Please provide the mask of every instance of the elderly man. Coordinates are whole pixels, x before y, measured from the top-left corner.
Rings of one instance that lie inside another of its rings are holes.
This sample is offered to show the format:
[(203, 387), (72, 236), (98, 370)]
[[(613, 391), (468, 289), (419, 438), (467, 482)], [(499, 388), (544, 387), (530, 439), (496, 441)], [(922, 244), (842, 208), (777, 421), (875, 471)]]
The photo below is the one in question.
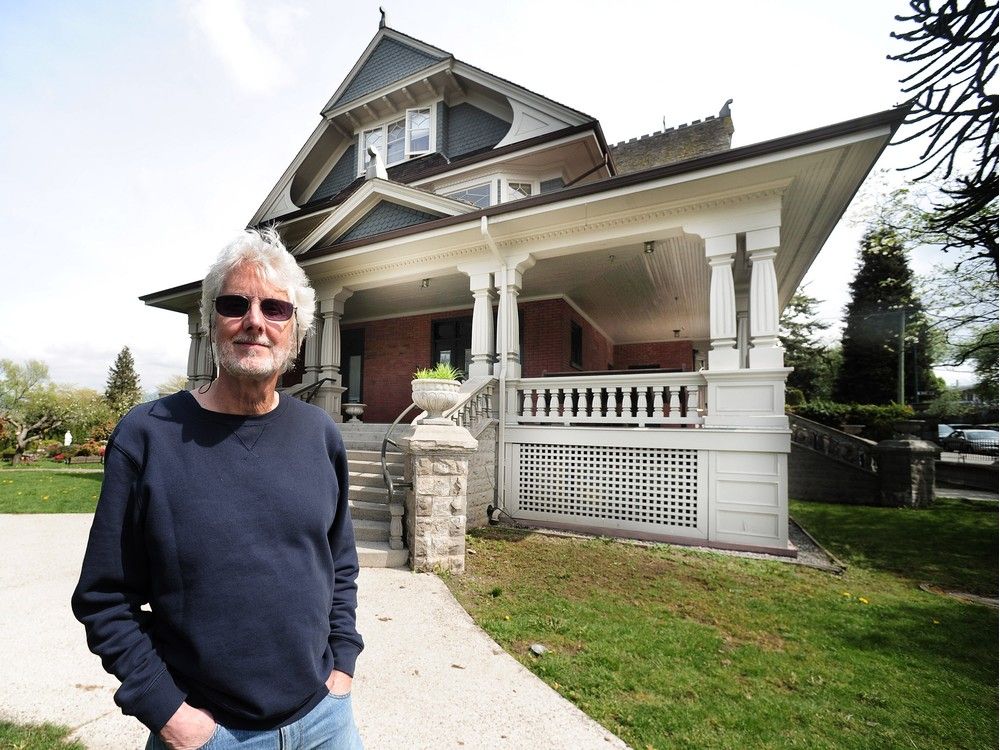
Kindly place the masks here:
[(122, 682), (115, 702), (151, 729), (148, 748), (224, 750), (230, 748), (361, 748), (349, 698), (355, 661), (364, 646), (355, 626), (357, 555), (347, 501), (348, 471), (346, 454), (337, 426), (324, 411), (275, 391), (279, 375), (290, 367), (313, 319), (314, 295), (305, 276), (274, 231), (246, 232), (225, 248), (203, 282), (201, 313), (219, 369), (212, 385), (135, 407), (118, 425), (107, 447), (105, 478), (72, 607), (86, 628), (90, 647)]

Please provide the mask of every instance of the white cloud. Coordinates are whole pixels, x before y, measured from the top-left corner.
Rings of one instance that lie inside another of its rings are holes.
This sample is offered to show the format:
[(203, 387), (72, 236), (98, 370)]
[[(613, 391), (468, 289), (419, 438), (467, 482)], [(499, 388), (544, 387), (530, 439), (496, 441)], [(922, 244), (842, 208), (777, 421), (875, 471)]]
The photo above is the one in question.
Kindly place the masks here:
[[(284, 61), (272, 47), (271, 42), (253, 28), (248, 10), (243, 0), (196, 0), (188, 5), (187, 9), (198, 30), (204, 34), (212, 51), (221, 61), (240, 87), (249, 93), (256, 94), (272, 93), (290, 79), (290, 71)], [(269, 18), (274, 18), (274, 13), (268, 13)]]

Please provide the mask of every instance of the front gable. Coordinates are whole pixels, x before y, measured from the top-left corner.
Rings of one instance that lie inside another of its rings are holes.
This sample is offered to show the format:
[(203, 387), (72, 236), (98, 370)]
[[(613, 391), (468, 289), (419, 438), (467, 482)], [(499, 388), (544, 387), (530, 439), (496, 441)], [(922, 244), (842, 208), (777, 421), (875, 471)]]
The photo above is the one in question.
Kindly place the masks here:
[(387, 30), (381, 30), (377, 36), (375, 46), (365, 53), (359, 61), (360, 66), (349, 76), (324, 108), (322, 114), (387, 86), (395, 82), (434, 65), (447, 57), (446, 53), (432, 54), (425, 49), (419, 49), (403, 41), (399, 37), (387, 35)]
[(379, 234), (441, 218), (441, 214), (430, 213), (391, 202), (387, 200), (383, 200), (367, 213), (333, 243), (338, 244)]

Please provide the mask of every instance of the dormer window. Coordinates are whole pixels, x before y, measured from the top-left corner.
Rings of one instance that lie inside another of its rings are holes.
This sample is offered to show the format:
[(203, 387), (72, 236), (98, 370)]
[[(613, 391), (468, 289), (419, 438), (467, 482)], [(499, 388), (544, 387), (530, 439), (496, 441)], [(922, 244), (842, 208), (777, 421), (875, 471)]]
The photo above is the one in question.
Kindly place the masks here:
[(368, 146), (373, 146), (382, 153), (387, 166), (400, 163), (410, 158), (431, 152), (434, 139), (434, 107), (407, 109), (403, 117), (363, 131), (359, 134), (360, 151), (358, 169), (359, 174), (364, 174), (371, 160), (367, 153)]

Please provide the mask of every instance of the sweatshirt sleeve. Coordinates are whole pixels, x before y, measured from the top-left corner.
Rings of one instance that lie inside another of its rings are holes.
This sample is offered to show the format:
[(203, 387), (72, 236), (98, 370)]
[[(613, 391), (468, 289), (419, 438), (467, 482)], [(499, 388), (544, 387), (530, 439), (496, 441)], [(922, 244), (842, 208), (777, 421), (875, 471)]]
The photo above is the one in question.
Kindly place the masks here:
[(349, 476), (347, 454), (339, 435), (335, 435), (332, 456), (338, 486), (334, 521), (328, 534), (334, 565), (334, 587), (330, 617), (330, 632), (329, 641), (334, 657), (334, 668), (353, 676), (357, 658), (363, 648), (363, 641), (356, 628), (358, 558), (348, 501)]
[(85, 626), (89, 648), (101, 658), (105, 670), (115, 675), (122, 683), (114, 698), (125, 714), (134, 716), (155, 733), (163, 727), (187, 696), (177, 686), (157, 652), (148, 633), (151, 615), (139, 608), (149, 600), (149, 569), (143, 546), (137, 497), (138, 465), (117, 443), (114, 434), (106, 451), (104, 480), (82, 567), (80, 579), (72, 598), (73, 615)]

